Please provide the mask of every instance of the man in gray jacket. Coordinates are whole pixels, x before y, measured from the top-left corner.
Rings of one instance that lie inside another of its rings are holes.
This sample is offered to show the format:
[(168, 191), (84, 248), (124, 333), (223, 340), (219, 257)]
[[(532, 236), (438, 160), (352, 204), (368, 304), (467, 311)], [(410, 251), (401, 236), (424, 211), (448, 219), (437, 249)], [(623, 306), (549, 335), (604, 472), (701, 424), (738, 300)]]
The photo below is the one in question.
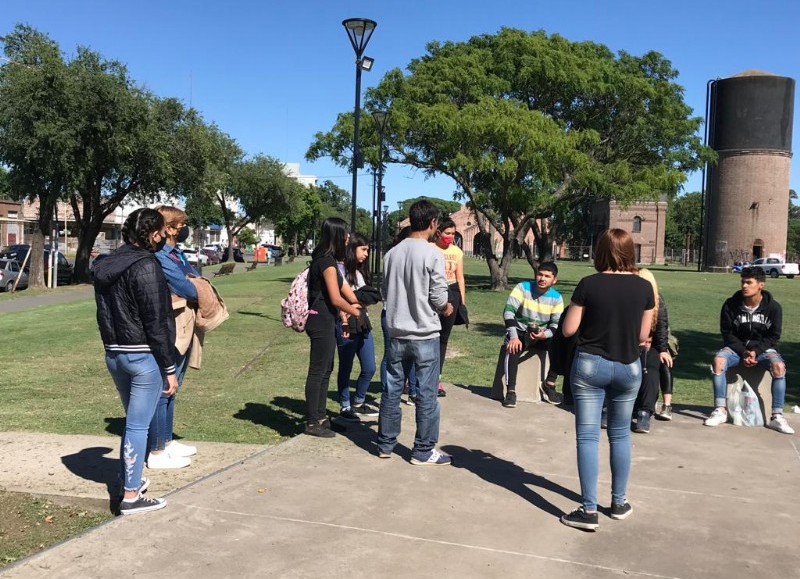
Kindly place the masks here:
[(434, 447), (438, 441), (440, 408), (437, 396), (439, 357), (440, 314), (446, 317), (452, 313), (452, 305), (448, 304), (443, 254), (428, 242), (437, 228), (438, 211), (435, 205), (424, 199), (413, 204), (409, 211), (411, 234), (387, 253), (384, 260), (385, 272), (383, 283), (387, 325), (390, 339), (387, 357), (387, 379), (381, 399), (377, 442), (379, 458), (390, 458), (401, 430), (400, 400), (405, 378), (413, 364), (418, 382), (416, 409), (416, 432), (412, 453), (411, 463), (417, 465), (450, 465), (451, 458)]

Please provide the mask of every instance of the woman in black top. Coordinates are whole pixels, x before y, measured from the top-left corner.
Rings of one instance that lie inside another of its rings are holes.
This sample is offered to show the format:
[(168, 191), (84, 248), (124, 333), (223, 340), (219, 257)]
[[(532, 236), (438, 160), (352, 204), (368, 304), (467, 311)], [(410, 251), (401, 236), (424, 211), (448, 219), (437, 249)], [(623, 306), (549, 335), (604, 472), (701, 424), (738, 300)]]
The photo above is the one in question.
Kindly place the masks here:
[[(344, 260), (348, 234), (345, 221), (338, 218), (328, 218), (323, 222), (320, 241), (313, 252), (308, 278), (308, 291), (309, 313), (305, 329), (310, 339), (310, 354), (309, 367), (305, 387), (307, 410), (305, 434), (328, 438), (334, 436), (326, 414), (327, 394), (336, 351), (336, 318), (338, 309), (355, 316), (359, 315), (360, 307), (351, 291), (344, 283), (336, 262)], [(350, 301), (343, 296), (343, 290), (349, 294)]]
[(634, 243), (630, 235), (619, 228), (605, 231), (598, 240), (594, 262), (595, 268), (599, 273), (583, 278), (576, 287), (562, 329), (566, 337), (579, 333), (575, 356), (571, 371), (571, 384), (574, 399), (578, 466), (583, 504), (573, 512), (562, 517), (560, 521), (569, 526), (593, 531), (598, 528), (597, 499), (598, 455), (601, 415), (604, 399), (608, 404), (608, 436), (610, 445), (612, 484), (611, 518), (624, 519), (633, 511), (625, 496), (630, 468), (630, 436), (631, 414), (641, 381), (642, 371), (639, 355), (639, 344), (649, 336), (654, 304), (652, 287), (648, 282), (636, 275)]
[(142, 474), (147, 446), (148, 430), (161, 394), (172, 396), (178, 388), (174, 355), (175, 328), (170, 295), (164, 274), (154, 254), (162, 248), (166, 240), (164, 217), (156, 210), (145, 208), (134, 211), (126, 220), (122, 229), (122, 237), (125, 243), (106, 257), (97, 257), (93, 267), (93, 272), (98, 324), (106, 353), (106, 364), (116, 386), (126, 414), (125, 426), (120, 455), (124, 493), (119, 512), (125, 515), (157, 510), (167, 505), (165, 499), (151, 499), (142, 495), (150, 483)]

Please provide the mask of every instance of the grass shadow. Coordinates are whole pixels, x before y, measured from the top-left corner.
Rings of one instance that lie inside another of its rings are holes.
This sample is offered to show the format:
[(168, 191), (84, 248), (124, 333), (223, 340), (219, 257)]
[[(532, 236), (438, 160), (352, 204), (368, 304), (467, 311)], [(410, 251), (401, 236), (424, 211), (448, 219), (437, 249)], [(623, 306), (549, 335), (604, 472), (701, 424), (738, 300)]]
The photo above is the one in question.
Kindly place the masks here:
[(233, 414), (233, 418), (250, 422), (273, 430), (281, 436), (292, 436), (302, 433), (304, 429), (303, 421), (297, 415), (303, 416), (305, 409), (305, 403), (286, 397), (275, 397), (272, 401), (278, 408), (261, 403), (247, 402), (242, 409)]
[(453, 467), (468, 470), (485, 481), (514, 493), (538, 508), (555, 517), (563, 515), (564, 511), (543, 497), (539, 489), (555, 493), (574, 502), (580, 502), (581, 498), (579, 494), (544, 477), (528, 472), (518, 465), (512, 462), (478, 449), (469, 449), (459, 446), (447, 445), (441, 449), (453, 457)]
[(105, 456), (114, 450), (107, 447), (89, 447), (76, 453), (62, 456), (61, 462), (71, 473), (85, 480), (105, 484), (109, 497), (109, 512), (116, 513), (119, 507), (121, 487), (119, 478), (120, 472), (119, 457), (109, 458)]
[(104, 420), (106, 424), (106, 432), (120, 437), (124, 436), (126, 420), (125, 417), (106, 417)]

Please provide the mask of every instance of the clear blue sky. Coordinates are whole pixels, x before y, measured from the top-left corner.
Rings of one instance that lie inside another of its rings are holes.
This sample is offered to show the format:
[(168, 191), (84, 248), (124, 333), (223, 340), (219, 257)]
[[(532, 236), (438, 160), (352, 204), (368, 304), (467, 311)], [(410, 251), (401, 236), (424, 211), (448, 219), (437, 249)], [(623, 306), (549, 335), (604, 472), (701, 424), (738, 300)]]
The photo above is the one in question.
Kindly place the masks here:
[[(302, 160), (315, 132), (329, 130), (339, 112), (352, 110), (354, 99), (354, 54), (340, 21), (350, 17), (368, 17), (379, 23), (365, 54), (376, 59), (373, 70), (362, 75), (363, 88), (374, 86), (386, 72), (424, 54), (424, 46), (431, 40), (463, 41), (474, 35), (497, 32), (502, 26), (558, 33), (572, 41), (591, 40), (638, 55), (652, 49), (665, 55), (679, 71), (687, 102), (699, 117), (704, 115), (706, 83), (709, 79), (722, 78), (753, 68), (800, 80), (796, 34), (800, 23), (800, 3), (796, 0), (675, 0), (666, 3), (635, 0), (490, 0), (406, 0), (402, 1), (306, 0), (230, 0), (223, 2), (188, 0), (141, 0), (134, 2), (99, 0), (2, 0), (0, 7), (0, 35), (10, 32), (17, 21), (29, 24), (52, 37), (69, 57), (80, 44), (127, 64), (132, 77), (161, 97), (176, 97), (200, 110), (204, 117), (232, 136), (248, 154), (264, 153), (288, 162), (301, 162), (301, 172), (331, 180), (350, 191), (351, 176), (325, 159), (312, 164)], [(455, 184), (445, 177), (426, 181), (419, 173), (390, 165), (385, 180), (390, 211), (399, 201), (419, 194), (451, 199)], [(359, 206), (371, 208), (371, 175), (359, 176)], [(795, 158), (792, 165), (791, 187), (800, 191), (800, 166)], [(700, 190), (700, 173), (690, 176), (686, 191)], [(793, 150), (797, 156), (800, 140), (796, 119)], [(795, 100), (795, 118), (800, 118), (800, 107)]]

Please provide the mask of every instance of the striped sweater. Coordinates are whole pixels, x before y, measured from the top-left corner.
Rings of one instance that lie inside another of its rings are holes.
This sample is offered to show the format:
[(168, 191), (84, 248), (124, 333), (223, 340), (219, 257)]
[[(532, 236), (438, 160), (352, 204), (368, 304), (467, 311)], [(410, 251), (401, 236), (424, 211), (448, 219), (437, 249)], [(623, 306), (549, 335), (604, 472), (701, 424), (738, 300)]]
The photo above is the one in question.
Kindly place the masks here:
[(528, 326), (534, 325), (543, 329), (547, 339), (552, 338), (555, 332), (564, 309), (563, 299), (559, 292), (552, 288), (541, 294), (533, 281), (524, 281), (515, 286), (508, 298), (503, 313), (506, 329), (509, 339), (518, 338), (518, 332), (526, 333)]

